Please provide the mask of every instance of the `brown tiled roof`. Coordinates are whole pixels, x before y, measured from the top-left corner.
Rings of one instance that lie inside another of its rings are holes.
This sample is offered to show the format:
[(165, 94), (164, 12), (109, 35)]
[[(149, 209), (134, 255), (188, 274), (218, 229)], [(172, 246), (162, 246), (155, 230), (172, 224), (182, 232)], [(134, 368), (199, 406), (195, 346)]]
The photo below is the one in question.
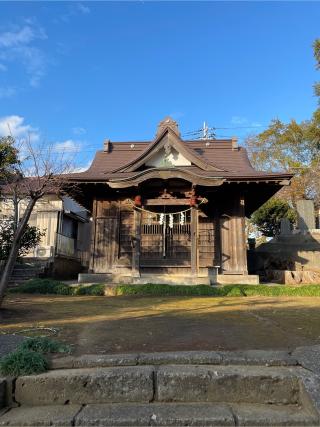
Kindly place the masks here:
[[(195, 166), (184, 166), (179, 168), (184, 169), (197, 174), (201, 176), (225, 178), (229, 180), (244, 179), (280, 179), (291, 178), (292, 175), (288, 173), (280, 173), (256, 171), (252, 166), (249, 160), (245, 148), (241, 147), (233, 147), (233, 142), (230, 138), (223, 140), (191, 140), (183, 141), (187, 146), (190, 151), (194, 153), (196, 157), (200, 157), (219, 171), (207, 171)], [(149, 148), (155, 141), (139, 141), (137, 142), (109, 142), (109, 152), (101, 150), (97, 152), (89, 169), (85, 172), (70, 174), (68, 178), (74, 181), (83, 182), (87, 181), (94, 182), (100, 182), (120, 178), (129, 178), (134, 176), (138, 173), (134, 171), (128, 172), (116, 172), (120, 169), (140, 158), (144, 152), (149, 151)]]

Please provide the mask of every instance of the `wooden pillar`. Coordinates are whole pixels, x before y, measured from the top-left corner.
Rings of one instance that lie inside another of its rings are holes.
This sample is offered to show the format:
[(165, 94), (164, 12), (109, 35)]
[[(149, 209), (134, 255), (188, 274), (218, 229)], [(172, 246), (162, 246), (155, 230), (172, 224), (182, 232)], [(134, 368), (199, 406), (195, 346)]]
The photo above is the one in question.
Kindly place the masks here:
[(191, 273), (194, 277), (198, 275), (198, 222), (198, 212), (196, 208), (192, 206), (191, 211)]
[(94, 198), (93, 203), (92, 216), (93, 224), (92, 222), (91, 233), (90, 253), (89, 270), (89, 271), (93, 273), (94, 272), (95, 262), (95, 251), (96, 235), (97, 207), (98, 203), (96, 198)]
[(135, 208), (134, 213), (134, 230), (135, 234), (133, 237), (132, 263), (132, 276), (135, 277), (140, 277), (140, 256), (141, 234), (141, 211)]
[(246, 235), (245, 226), (246, 228), (245, 219), (245, 199), (243, 195), (241, 193), (240, 197), (239, 216), (240, 220), (239, 231), (240, 236), (239, 239), (240, 240), (239, 245), (239, 253), (240, 251), (239, 258), (240, 270), (242, 270), (244, 274), (248, 274), (247, 259), (247, 246)]

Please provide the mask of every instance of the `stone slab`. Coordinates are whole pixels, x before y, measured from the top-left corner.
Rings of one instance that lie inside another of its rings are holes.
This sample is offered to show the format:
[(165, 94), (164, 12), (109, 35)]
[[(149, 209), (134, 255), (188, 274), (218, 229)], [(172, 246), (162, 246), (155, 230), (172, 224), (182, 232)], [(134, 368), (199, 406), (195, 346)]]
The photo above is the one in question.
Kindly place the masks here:
[(211, 351), (183, 351), (179, 352), (170, 352), (148, 353), (142, 353), (138, 355), (138, 365), (156, 365), (179, 364), (220, 364), (222, 360), (221, 356), (219, 352)]
[(156, 400), (166, 402), (233, 402), (273, 404), (295, 404), (299, 402), (299, 394), (300, 390), (299, 381), (294, 372), (288, 368), (279, 367), (277, 368), (245, 366), (190, 366), (177, 365), (173, 366), (160, 366), (156, 374)]
[(318, 425), (318, 418), (307, 412), (302, 408), (298, 406), (284, 405), (286, 406), (268, 405), (236, 405), (232, 404), (232, 411), (236, 419), (236, 425), (243, 426), (313, 426)]
[(309, 369), (317, 375), (320, 375), (320, 345), (316, 345), (314, 346), (310, 346), (300, 347), (294, 350), (292, 354), (297, 360), (299, 364), (305, 368)]
[(82, 355), (78, 357), (71, 356), (67, 356), (55, 358), (52, 358), (50, 362), (50, 368), (53, 369), (88, 368), (101, 367), (126, 366), (132, 366), (137, 365), (138, 361), (138, 354), (134, 354), (96, 355), (92, 355)]
[(99, 355), (63, 356), (55, 357), (50, 360), (50, 369), (63, 369), (86, 368), (102, 367), (125, 366), (148, 365), (183, 364), (210, 365), (230, 365), (234, 364), (239, 365), (254, 365), (277, 366), (294, 366), (298, 363), (295, 357), (294, 357), (286, 351), (274, 350), (276, 351), (260, 350), (248, 350), (244, 351), (191, 351), (169, 352), (142, 353)]
[(234, 364), (239, 365), (254, 365), (277, 366), (292, 366), (297, 365), (297, 361), (295, 357), (291, 355), (286, 351), (281, 351), (277, 350), (273, 351), (263, 350), (249, 350), (245, 351), (229, 351), (219, 352), (221, 356), (221, 364), (230, 365)]
[(153, 371), (152, 367), (143, 366), (139, 367), (123, 367), (103, 368), (81, 369), (57, 370), (42, 374), (33, 376), (27, 376), (19, 377), (16, 382), (15, 398), (18, 403), (32, 406), (66, 404), (66, 403), (75, 404), (125, 402), (148, 402), (152, 400), (153, 396)]
[(74, 418), (81, 408), (81, 405), (65, 405), (63, 406), (52, 406), (30, 407), (25, 407), (13, 408), (0, 417), (0, 426), (72, 426)]
[(268, 281), (270, 281), (274, 283), (290, 285), (316, 284), (320, 284), (320, 271), (304, 270), (296, 270), (298, 271), (290, 270), (275, 270), (265, 269), (264, 273)]
[(216, 405), (212, 404), (165, 404), (153, 403), (146, 405), (136, 404), (118, 405), (88, 405), (80, 412), (75, 421), (75, 426), (146, 426), (150, 425), (159, 426), (234, 426), (234, 419), (230, 410), (227, 405), (223, 404)]
[(309, 371), (301, 370), (299, 373), (301, 384), (300, 399), (304, 407), (309, 409), (309, 412), (314, 412), (317, 416), (319, 421), (318, 425), (320, 425), (320, 376), (316, 375)]
[(258, 285), (259, 283), (259, 275), (251, 275), (253, 274), (247, 275), (242, 275), (238, 274), (234, 275), (230, 274), (231, 275), (224, 274), (222, 275), (218, 274), (217, 277), (217, 282), (219, 285), (236, 284), (245, 284)]
[[(213, 284), (252, 284), (254, 285), (259, 284), (259, 275), (243, 275), (239, 274), (233, 275), (215, 275), (194, 277), (190, 275), (168, 274), (155, 275), (153, 274), (143, 274), (139, 277), (134, 277), (130, 275), (103, 273), (80, 273), (78, 276), (78, 283), (101, 283), (117, 285), (124, 284), (140, 285), (153, 283), (154, 284), (181, 285), (207, 285), (209, 286)], [(105, 294), (113, 294), (113, 290), (107, 290)]]
[(89, 273), (79, 273), (78, 276), (78, 283), (107, 283), (111, 280), (112, 276), (110, 273), (93, 273), (95, 274)]

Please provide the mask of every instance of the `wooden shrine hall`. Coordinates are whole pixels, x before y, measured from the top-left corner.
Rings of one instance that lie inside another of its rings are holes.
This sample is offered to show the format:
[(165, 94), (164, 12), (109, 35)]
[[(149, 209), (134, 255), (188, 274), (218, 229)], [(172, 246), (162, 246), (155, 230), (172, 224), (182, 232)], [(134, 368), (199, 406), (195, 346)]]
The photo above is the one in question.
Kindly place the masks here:
[(103, 150), (97, 152), (90, 168), (84, 172), (69, 175), (69, 180), (78, 184), (80, 190), (79, 200), (92, 214), (92, 234), (90, 248), (90, 268), (87, 274), (81, 274), (79, 281), (110, 281), (114, 283), (179, 283), (184, 284), (243, 283), (258, 283), (258, 277), (249, 275), (247, 268), (245, 219), (283, 186), (290, 184), (291, 174), (258, 172), (251, 166), (245, 149), (237, 145), (237, 139), (216, 139), (182, 140), (177, 123), (169, 117), (160, 122), (153, 141), (116, 142), (104, 141)]

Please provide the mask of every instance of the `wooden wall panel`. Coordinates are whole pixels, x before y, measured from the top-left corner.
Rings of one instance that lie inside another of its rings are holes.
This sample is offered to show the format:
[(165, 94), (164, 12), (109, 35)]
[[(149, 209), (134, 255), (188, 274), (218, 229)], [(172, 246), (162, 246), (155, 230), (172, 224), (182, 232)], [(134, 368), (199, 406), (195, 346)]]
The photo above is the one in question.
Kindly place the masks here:
[(91, 270), (97, 273), (103, 273), (110, 272), (118, 257), (119, 249), (119, 203), (117, 202), (102, 200), (98, 200), (94, 202), (94, 225), (93, 230), (94, 234), (92, 242), (92, 246), (93, 257), (91, 261)]
[(132, 206), (125, 201), (94, 200), (93, 205), (93, 221), (92, 234), (91, 251), (92, 255), (90, 265), (91, 272), (102, 273), (111, 272), (114, 266), (131, 266), (132, 262), (132, 238), (135, 234), (134, 225), (134, 216)]
[(111, 218), (97, 218), (96, 223), (95, 247), (94, 258), (94, 271), (97, 273), (102, 273), (110, 271), (112, 267), (116, 260), (116, 256), (118, 252), (118, 222), (117, 218), (109, 217)]
[(206, 216), (203, 212), (199, 212), (198, 233), (198, 241), (199, 263), (199, 268), (208, 267), (212, 267), (216, 264), (215, 255), (215, 244), (216, 236), (215, 225), (215, 221), (213, 217)]
[(235, 196), (231, 205), (221, 217), (220, 222), (221, 254), (221, 263), (222, 273), (237, 274), (247, 274), (247, 267), (246, 248), (245, 233), (244, 200), (240, 195)]

